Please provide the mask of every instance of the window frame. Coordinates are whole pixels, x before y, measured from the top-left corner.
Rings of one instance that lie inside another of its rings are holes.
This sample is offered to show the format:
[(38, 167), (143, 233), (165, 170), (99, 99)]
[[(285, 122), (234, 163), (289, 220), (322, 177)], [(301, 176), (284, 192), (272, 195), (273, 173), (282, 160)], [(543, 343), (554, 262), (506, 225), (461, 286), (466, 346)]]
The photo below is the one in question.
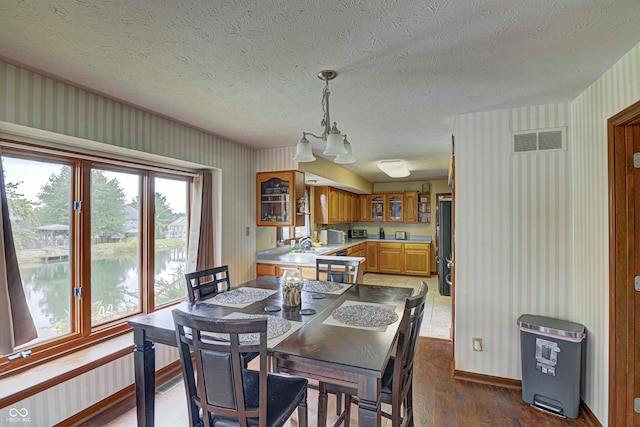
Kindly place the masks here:
[[(72, 167), (71, 195), (73, 200), (82, 202), (82, 212), (70, 210), (70, 237), (69, 257), (71, 302), (70, 307), (70, 333), (35, 343), (20, 346), (11, 353), (0, 356), (0, 378), (20, 372), (37, 365), (131, 331), (128, 320), (134, 317), (183, 302), (187, 296), (155, 306), (153, 293), (155, 289), (154, 246), (153, 224), (154, 178), (183, 179), (187, 184), (187, 228), (190, 227), (191, 198), (193, 190), (193, 180), (197, 175), (196, 171), (182, 170), (169, 166), (161, 166), (106, 156), (89, 155), (79, 152), (0, 138), (1, 156), (35, 161), (58, 162)], [(140, 255), (140, 310), (122, 317), (93, 326), (91, 320), (91, 230), (90, 211), (91, 173), (92, 169), (107, 170), (117, 172), (135, 173), (140, 175)], [(10, 356), (28, 350), (32, 351), (29, 356), (9, 361)], [(73, 290), (77, 287), (81, 288), (81, 297), (76, 297)]]

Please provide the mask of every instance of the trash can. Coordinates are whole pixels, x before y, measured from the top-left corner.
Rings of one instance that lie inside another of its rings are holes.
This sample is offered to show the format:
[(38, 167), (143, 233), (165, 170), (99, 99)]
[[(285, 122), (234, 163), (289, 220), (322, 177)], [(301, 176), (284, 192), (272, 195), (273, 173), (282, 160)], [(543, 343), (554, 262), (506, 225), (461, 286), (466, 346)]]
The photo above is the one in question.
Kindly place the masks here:
[(522, 370), (522, 396), (524, 401), (541, 410), (562, 417), (577, 418), (579, 413), (581, 372), (583, 340), (586, 336), (584, 325), (558, 319), (528, 314), (522, 314), (518, 320), (520, 331)]

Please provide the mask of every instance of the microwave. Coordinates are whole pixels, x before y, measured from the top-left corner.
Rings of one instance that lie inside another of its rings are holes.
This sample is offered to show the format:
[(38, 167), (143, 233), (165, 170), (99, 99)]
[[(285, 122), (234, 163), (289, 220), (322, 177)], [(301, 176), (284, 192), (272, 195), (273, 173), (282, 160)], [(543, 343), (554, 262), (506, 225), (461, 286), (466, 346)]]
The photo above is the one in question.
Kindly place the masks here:
[(348, 238), (353, 239), (367, 238), (367, 230), (365, 229), (349, 229), (348, 232)]

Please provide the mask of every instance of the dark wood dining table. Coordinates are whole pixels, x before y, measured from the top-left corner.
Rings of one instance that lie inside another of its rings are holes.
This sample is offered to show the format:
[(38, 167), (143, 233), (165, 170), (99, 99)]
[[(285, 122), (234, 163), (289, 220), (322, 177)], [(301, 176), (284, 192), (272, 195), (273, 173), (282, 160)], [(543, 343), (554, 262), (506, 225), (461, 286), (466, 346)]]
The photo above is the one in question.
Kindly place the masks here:
[[(301, 308), (282, 307), (281, 292), (275, 292), (265, 299), (243, 307), (233, 307), (204, 302), (196, 303), (184, 302), (144, 315), (133, 318), (128, 322), (134, 329), (134, 368), (138, 426), (154, 426), (155, 386), (155, 359), (154, 342), (176, 347), (176, 337), (171, 311), (177, 309), (215, 318), (220, 318), (238, 313), (276, 315), (302, 324), (299, 328), (269, 349), (277, 371), (335, 384), (348, 386), (358, 390), (358, 424), (364, 427), (380, 425), (380, 405), (381, 377), (392, 353), (405, 301), (412, 294), (412, 289), (369, 285), (354, 285), (340, 295), (327, 293), (320, 299), (312, 292), (303, 291)], [(353, 303), (372, 303), (389, 305), (394, 307), (399, 319), (381, 330), (327, 324), (327, 320), (336, 308), (340, 307), (346, 301)], [(258, 288), (270, 290), (280, 290), (279, 278), (270, 276), (265, 276), (233, 287), (236, 288)], [(275, 312), (264, 312), (267, 306), (280, 306), (283, 310)], [(315, 309), (315, 314), (308, 315), (299, 314), (301, 309)]]

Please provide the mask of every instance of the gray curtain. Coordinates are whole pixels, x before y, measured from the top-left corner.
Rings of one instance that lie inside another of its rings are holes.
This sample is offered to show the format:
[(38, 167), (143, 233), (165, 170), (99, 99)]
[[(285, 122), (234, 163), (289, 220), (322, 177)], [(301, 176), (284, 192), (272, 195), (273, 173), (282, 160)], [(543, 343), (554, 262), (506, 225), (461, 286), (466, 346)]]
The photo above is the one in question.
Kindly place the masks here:
[(16, 347), (37, 338), (37, 331), (25, 297), (12, 234), (6, 192), (2, 159), (0, 155), (0, 200), (1, 204), (0, 239), (3, 239), (0, 243), (0, 354), (8, 354), (13, 352)]

